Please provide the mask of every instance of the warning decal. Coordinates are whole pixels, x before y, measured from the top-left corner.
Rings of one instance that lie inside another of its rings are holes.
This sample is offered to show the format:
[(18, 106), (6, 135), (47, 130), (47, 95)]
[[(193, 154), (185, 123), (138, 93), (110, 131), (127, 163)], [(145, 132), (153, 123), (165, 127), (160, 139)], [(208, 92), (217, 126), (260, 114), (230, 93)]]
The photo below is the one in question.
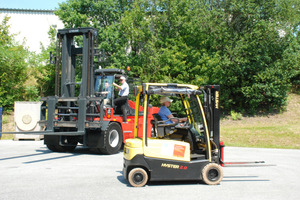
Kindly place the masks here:
[(176, 144), (175, 143), (174, 148), (173, 156), (180, 157), (184, 157), (185, 151), (185, 149), (186, 147), (182, 145), (178, 145)]

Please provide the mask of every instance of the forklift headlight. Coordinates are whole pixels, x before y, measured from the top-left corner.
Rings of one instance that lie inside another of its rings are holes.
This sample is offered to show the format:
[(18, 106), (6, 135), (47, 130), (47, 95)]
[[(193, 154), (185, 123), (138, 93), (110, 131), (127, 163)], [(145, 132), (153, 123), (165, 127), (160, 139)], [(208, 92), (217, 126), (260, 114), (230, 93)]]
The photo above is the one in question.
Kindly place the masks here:
[(124, 154), (129, 154), (130, 150), (127, 148), (124, 149)]

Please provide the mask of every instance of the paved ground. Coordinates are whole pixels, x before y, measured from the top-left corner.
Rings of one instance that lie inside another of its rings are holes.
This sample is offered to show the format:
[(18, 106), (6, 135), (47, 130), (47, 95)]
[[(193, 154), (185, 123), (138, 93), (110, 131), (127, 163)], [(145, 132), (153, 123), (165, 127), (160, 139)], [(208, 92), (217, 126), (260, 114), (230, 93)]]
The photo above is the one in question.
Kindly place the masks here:
[(264, 160), (267, 164), (276, 166), (260, 167), (228, 167), (224, 168), (224, 178), (220, 185), (214, 186), (209, 186), (201, 183), (193, 182), (161, 182), (151, 183), (142, 188), (136, 188), (130, 187), (127, 181), (123, 179), (122, 170), (122, 153), (110, 156), (94, 154), (83, 148), (79, 148), (73, 153), (55, 153), (51, 152), (43, 145), (43, 141), (36, 142), (32, 141), (10, 141), (0, 140), (0, 200), (28, 199), (32, 200), (49, 199), (70, 199), (74, 200), (79, 199), (109, 199), (113, 200), (118, 199), (173, 199), (226, 199), (256, 199), (254, 200), (265, 199), (279, 200), (286, 199), (299, 199), (300, 195), (300, 150), (292, 150), (264, 149), (225, 147), (225, 161), (245, 161)]

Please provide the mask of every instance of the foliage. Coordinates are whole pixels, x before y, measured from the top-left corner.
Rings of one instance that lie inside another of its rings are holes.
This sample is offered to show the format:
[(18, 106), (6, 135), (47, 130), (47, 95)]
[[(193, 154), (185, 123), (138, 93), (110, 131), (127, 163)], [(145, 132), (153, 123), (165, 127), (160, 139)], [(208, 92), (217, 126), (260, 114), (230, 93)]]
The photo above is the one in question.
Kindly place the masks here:
[[(254, 114), (261, 111), (268, 111), (281, 109), (286, 105), (287, 95), (291, 88), (298, 90), (300, 82), (299, 61), (300, 44), (299, 37), (300, 24), (299, 1), (295, 0), (271, 0), (267, 1), (251, 0), (229, 0), (225, 1), (213, 0), (137, 0), (133, 1), (123, 0), (68, 0), (58, 5), (59, 9), (55, 12), (63, 22), (66, 28), (77, 27), (93, 27), (98, 29), (98, 46), (102, 53), (101, 66), (106, 68), (131, 66), (131, 75), (149, 82), (163, 82), (186, 83), (199, 85), (210, 84), (220, 84), (222, 92), (221, 99), (222, 108), (226, 112), (249, 113)], [(49, 33), (52, 44), (48, 47), (41, 46), (42, 54), (29, 53), (27, 49), (14, 41), (14, 35), (9, 34), (8, 17), (1, 24), (0, 35), (0, 66), (1, 71), (0, 104), (4, 106), (11, 106), (14, 100), (33, 100), (40, 96), (54, 95), (54, 88), (55, 66), (48, 64), (50, 50), (55, 54), (55, 27), (51, 27)]]
[(17, 43), (14, 38), (15, 36), (9, 32), (9, 24), (8, 26), (9, 17), (5, 16), (3, 20), (0, 25), (0, 105), (8, 110), (13, 109), (14, 101), (18, 101), (31, 99), (32, 95), (34, 95), (34, 89), (26, 86), (26, 82), (28, 74), (28, 62), (29, 52), (24, 46)]
[(232, 118), (232, 120), (241, 120), (242, 118), (242, 114), (234, 111), (231, 111), (230, 114)]
[(69, 0), (61, 5), (56, 13), (67, 27), (93, 26), (99, 30), (98, 42), (100, 48), (105, 50), (106, 60), (103, 66), (122, 68), (126, 66), (131, 66), (132, 74), (139, 77), (144, 81), (186, 83), (201, 85), (206, 84), (220, 84), (222, 88), (222, 104), (225, 111), (233, 110), (239, 112), (257, 113), (259, 111), (268, 111), (281, 108), (286, 104), (287, 94), (292, 84), (299, 84), (299, 14), (299, 2), (294, 0), (279, 1), (275, 0), (266, 1), (250, 0), (241, 1), (237, 0), (221, 1), (176, 0), (139, 0), (133, 1), (117, 0), (94, 1), (90, 0)]
[(48, 47), (44, 47), (42, 43), (41, 46), (41, 53), (35, 56), (35, 58), (33, 61), (33, 68), (34, 70), (32, 74), (36, 80), (38, 88), (37, 88), (39, 96), (42, 97), (49, 96), (53, 96), (55, 93), (55, 65), (50, 63), (49, 61), (50, 51), (55, 58), (56, 54), (56, 35), (57, 31), (55, 26), (51, 26), (49, 29), (48, 34), (50, 40), (50, 44)]
[(124, 47), (127, 42), (122, 36), (123, 31), (122, 30), (120, 24), (121, 17), (125, 10), (127, 10), (130, 2), (123, 0), (107, 0), (103, 1), (83, 0), (68, 0), (64, 3), (61, 3), (59, 9), (54, 13), (58, 15), (63, 22), (66, 28), (83, 27), (93, 27), (98, 29), (98, 34), (99, 48), (104, 50), (104, 54), (106, 58), (105, 62), (101, 63), (102, 67), (109, 65), (120, 68), (124, 64), (127, 59)]

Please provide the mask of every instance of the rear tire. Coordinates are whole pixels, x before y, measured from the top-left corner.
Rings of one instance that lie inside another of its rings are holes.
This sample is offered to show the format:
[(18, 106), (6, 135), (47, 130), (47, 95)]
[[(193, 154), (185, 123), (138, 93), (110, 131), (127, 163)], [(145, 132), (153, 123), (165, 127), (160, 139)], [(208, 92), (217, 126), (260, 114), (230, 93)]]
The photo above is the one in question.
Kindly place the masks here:
[(136, 187), (142, 187), (147, 183), (148, 179), (148, 175), (147, 173), (144, 169), (140, 168), (135, 168), (131, 170), (128, 175), (128, 180), (131, 186)]
[(223, 177), (223, 171), (221, 166), (215, 163), (208, 163), (202, 170), (202, 176), (204, 183), (208, 184), (209, 185), (216, 185), (220, 183)]
[(105, 154), (114, 154), (118, 153), (122, 146), (123, 140), (123, 134), (121, 126), (117, 123), (115, 122), (113, 122), (109, 124), (107, 128), (104, 132), (103, 141), (104, 146), (103, 148), (99, 148), (100, 151)]

